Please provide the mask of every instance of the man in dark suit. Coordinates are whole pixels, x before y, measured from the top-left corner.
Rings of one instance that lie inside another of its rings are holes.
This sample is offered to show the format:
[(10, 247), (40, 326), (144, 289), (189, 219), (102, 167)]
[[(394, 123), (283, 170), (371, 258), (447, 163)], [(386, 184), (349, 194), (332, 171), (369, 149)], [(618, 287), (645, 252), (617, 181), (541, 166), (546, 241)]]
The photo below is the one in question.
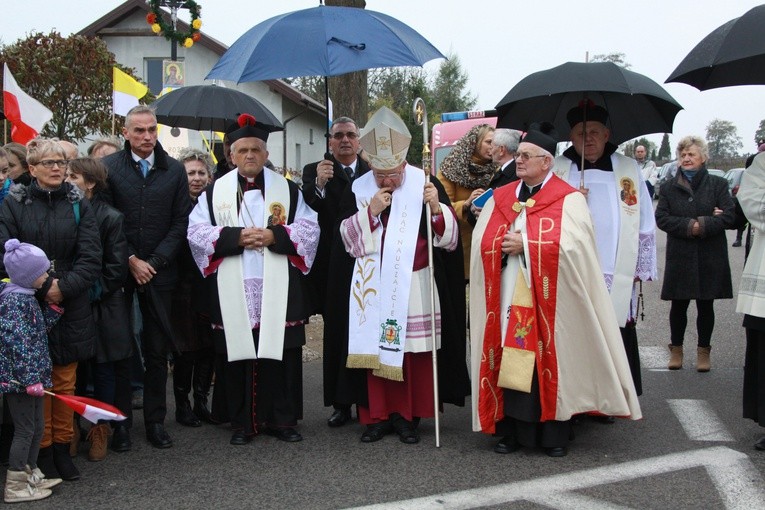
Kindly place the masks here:
[[(185, 241), (191, 202), (188, 189), (188, 179), (183, 165), (168, 154), (157, 141), (157, 119), (152, 109), (139, 104), (127, 113), (123, 134), (126, 141), (124, 149), (104, 158), (103, 162), (108, 169), (108, 182), (113, 206), (124, 214), (125, 235), (128, 241), (130, 278), (125, 283), (126, 303), (131, 303), (136, 292), (143, 320), (142, 349), (145, 366), (144, 383), (144, 420), (147, 439), (155, 448), (169, 448), (174, 444), (163, 426), (166, 413), (167, 354), (175, 348), (166, 326), (161, 319), (164, 310), (170, 310), (173, 293), (177, 278), (177, 254)], [(128, 431), (124, 426), (118, 425), (114, 432), (112, 447), (115, 451), (130, 451), (131, 443)]]
[[(341, 197), (353, 180), (369, 170), (368, 164), (358, 156), (359, 150), (359, 131), (356, 122), (348, 117), (339, 117), (333, 121), (330, 131), (329, 145), (330, 149), (324, 160), (306, 165), (303, 170), (303, 193), (306, 203), (318, 213), (318, 220), (321, 230), (320, 238), (316, 256), (312, 269), (308, 276), (313, 289), (316, 312), (323, 314), (327, 295), (327, 275), (329, 267), (330, 251), (336, 230), (336, 221)], [(338, 401), (335, 392), (339, 370), (343, 368), (334, 366), (335, 362), (340, 357), (332, 355), (336, 332), (328, 331), (325, 322), (324, 339), (324, 402), (326, 406), (333, 406), (335, 410), (327, 422), (330, 427), (340, 427), (351, 419), (350, 404)]]
[[(499, 168), (488, 185), (490, 189), (494, 189), (517, 180), (516, 171), (515, 153), (519, 144), (521, 132), (504, 128), (500, 128), (495, 130), (493, 139), (491, 145), (491, 155), (493, 163), (497, 164)], [(467, 220), (471, 224), (475, 225), (478, 216), (481, 208), (471, 204)]]

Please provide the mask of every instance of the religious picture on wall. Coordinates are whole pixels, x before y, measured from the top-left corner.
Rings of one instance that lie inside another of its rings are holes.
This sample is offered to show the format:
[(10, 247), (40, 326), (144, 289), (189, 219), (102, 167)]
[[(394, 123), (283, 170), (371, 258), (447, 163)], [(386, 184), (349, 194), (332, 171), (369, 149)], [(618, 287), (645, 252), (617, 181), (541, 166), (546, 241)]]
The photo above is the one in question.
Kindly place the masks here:
[(167, 60), (163, 60), (163, 88), (169, 87), (174, 88), (182, 87), (184, 84), (185, 75), (184, 62)]

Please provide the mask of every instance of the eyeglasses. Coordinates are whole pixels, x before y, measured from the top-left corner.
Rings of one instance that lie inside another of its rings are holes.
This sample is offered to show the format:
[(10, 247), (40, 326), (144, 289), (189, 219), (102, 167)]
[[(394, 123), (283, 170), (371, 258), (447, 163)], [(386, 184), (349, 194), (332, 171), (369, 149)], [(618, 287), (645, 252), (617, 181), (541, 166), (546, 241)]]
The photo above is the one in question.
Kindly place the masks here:
[(354, 140), (358, 138), (358, 134), (354, 132), (336, 132), (332, 134), (331, 135), (332, 138), (339, 141), (346, 137), (350, 140)]
[(521, 160), (525, 163), (529, 161), (530, 159), (535, 158), (544, 158), (545, 156), (544, 154), (540, 155), (533, 155), (527, 152), (516, 153), (516, 159), (520, 159)]
[(60, 168), (64, 168), (68, 166), (69, 162), (68, 160), (41, 160), (38, 164), (42, 166), (47, 169), (51, 169), (55, 166), (58, 166)]

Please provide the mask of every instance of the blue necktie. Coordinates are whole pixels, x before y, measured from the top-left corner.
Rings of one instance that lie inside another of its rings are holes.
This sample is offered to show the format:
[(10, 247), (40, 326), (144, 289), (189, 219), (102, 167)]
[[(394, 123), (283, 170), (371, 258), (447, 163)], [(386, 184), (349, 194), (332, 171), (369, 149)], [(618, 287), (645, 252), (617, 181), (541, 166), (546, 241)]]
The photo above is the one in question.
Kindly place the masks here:
[(146, 177), (149, 171), (150, 166), (148, 161), (144, 159), (142, 159), (139, 161), (144, 178)]

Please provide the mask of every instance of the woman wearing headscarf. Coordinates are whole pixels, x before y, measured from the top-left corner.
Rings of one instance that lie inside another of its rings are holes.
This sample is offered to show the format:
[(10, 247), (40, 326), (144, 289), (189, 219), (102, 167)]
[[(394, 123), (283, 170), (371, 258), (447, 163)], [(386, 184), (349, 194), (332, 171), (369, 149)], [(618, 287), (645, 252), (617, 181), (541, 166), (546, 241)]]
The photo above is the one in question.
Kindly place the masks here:
[(487, 124), (480, 124), (470, 129), (455, 145), (449, 154), (444, 160), (438, 170), (438, 178), (448, 194), (452, 207), (456, 213), (461, 234), (464, 259), (464, 274), (465, 280), (469, 279), (470, 257), (470, 248), (473, 226), (468, 222), (469, 210), (472, 201), (483, 193), (488, 187), (497, 167), (492, 161), (491, 150), (494, 128)]

